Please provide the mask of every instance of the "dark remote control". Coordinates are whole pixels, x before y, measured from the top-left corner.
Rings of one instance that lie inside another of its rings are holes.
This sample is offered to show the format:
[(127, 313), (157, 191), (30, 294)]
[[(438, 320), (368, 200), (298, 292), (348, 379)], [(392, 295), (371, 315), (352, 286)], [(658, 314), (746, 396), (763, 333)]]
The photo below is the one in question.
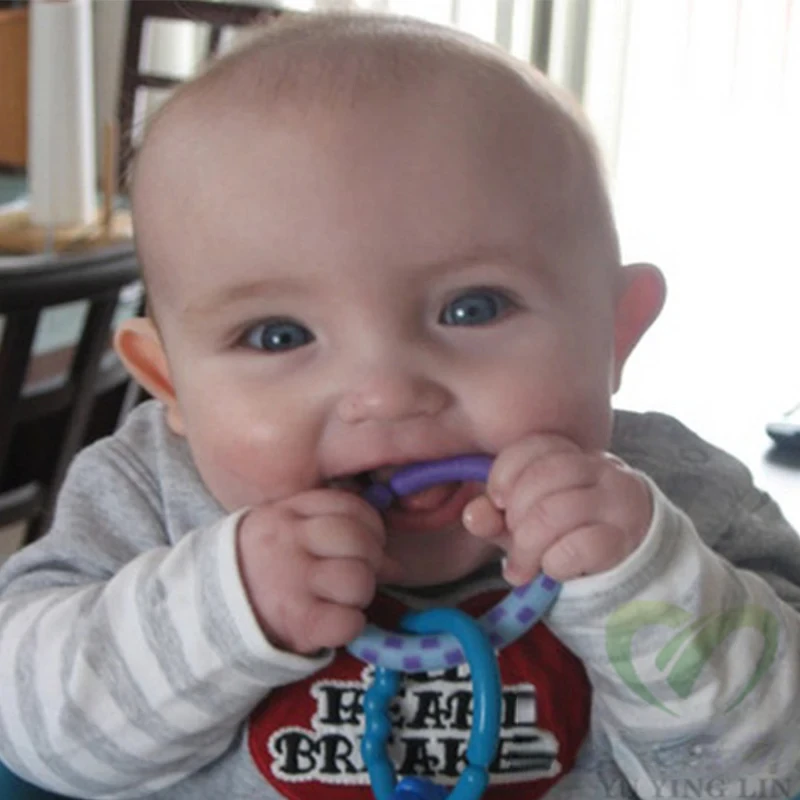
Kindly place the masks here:
[(777, 419), (767, 424), (766, 430), (769, 435), (779, 446), (800, 450), (800, 403)]

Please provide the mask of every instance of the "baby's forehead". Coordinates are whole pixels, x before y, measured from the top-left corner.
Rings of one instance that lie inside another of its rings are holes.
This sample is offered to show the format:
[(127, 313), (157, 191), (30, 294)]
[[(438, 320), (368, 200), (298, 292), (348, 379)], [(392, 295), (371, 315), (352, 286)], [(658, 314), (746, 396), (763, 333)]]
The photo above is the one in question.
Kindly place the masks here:
[(197, 119), (217, 121), (227, 113), (243, 117), (249, 108), (255, 122), (281, 108), (293, 107), (311, 115), (320, 111), (341, 117), (354, 117), (360, 109), (400, 103), (413, 114), (415, 99), (418, 108), (435, 102), (440, 110), (486, 117), (506, 112), (520, 128), (534, 119), (537, 130), (555, 129), (562, 138), (575, 138), (588, 151), (593, 142), (577, 105), (542, 74), (496, 48), (457, 31), (412, 19), (359, 15), (314, 15), (297, 21), (271, 25), (248, 46), (217, 63), (197, 79), (181, 88), (149, 127), (140, 161), (170, 138), (182, 144), (197, 132)]
[[(364, 135), (372, 135), (370, 113), (404, 114), (417, 120), (434, 117), (440, 127), (472, 126), (488, 143), (483, 155), (487, 162), (513, 157), (507, 144), (513, 140), (551, 168), (562, 170), (560, 190), (571, 195), (579, 182), (602, 203), (603, 188), (591, 141), (581, 117), (569, 100), (537, 73), (495, 49), (457, 33), (416, 22), (366, 19), (354, 23), (324, 19), (270, 32), (213, 69), (177, 94), (151, 126), (136, 168), (133, 197), (138, 241), (151, 292), (157, 287), (162, 266), (149, 239), (181, 235), (180, 229), (162, 223), (171, 215), (166, 207), (179, 201), (181, 179), (217, 156), (215, 146), (230, 128), (257, 130), (282, 126), (298, 130), (319, 127), (322, 120), (333, 120), (344, 125), (361, 125)], [(561, 205), (553, 195), (552, 206)]]

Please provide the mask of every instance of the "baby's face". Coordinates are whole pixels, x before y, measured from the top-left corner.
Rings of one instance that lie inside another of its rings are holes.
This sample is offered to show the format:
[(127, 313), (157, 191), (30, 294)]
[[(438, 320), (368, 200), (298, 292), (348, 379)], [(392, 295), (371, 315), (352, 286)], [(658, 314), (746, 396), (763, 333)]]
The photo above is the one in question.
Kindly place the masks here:
[[(465, 453), (495, 454), (531, 432), (557, 432), (590, 449), (607, 446), (614, 367), (613, 296), (610, 273), (571, 258), (565, 214), (551, 210), (560, 166), (530, 136), (494, 120), (443, 106), (412, 115), (402, 99), (393, 105), (352, 110), (348, 115), (283, 108), (254, 116), (221, 115), (197, 134), (204, 143), (183, 156), (181, 183), (154, 203), (169, 206), (149, 228), (148, 250), (160, 265), (158, 319), (176, 394), (175, 428), (186, 437), (207, 487), (228, 510), (273, 501), (385, 468)], [(438, 499), (422, 499), (387, 515), (388, 551), (406, 565), (409, 584), (439, 583), (463, 576), (495, 555), (488, 545), (464, 533), (460, 512), (481, 487), (469, 484)]]

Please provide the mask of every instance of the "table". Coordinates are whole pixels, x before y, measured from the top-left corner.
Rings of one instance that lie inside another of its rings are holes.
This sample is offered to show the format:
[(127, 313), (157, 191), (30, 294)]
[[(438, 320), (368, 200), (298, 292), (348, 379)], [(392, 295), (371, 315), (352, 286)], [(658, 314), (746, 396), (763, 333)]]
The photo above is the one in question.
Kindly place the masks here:
[[(29, 372), (28, 381), (33, 391), (52, 388), (53, 381), (62, 379), (68, 366), (87, 306), (84, 301), (65, 305), (45, 311), (40, 321), (33, 347), (36, 358)], [(26, 178), (22, 173), (0, 172), (0, 211), (3, 206), (9, 207), (24, 200), (26, 189)], [(131, 287), (130, 291), (124, 292), (115, 316), (114, 326), (136, 314), (141, 304), (142, 292), (141, 287)], [(116, 357), (109, 351), (104, 362), (104, 368), (110, 368), (116, 361)], [(0, 252), (0, 281), (6, 259)], [(4, 321), (0, 317), (0, 339), (2, 335)]]

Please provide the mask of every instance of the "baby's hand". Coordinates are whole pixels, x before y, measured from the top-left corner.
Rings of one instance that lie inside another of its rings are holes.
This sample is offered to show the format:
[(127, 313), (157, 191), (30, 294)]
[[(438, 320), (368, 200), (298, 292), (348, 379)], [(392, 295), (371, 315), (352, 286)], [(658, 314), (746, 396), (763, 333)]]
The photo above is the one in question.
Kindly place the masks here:
[(240, 571), (251, 604), (265, 634), (274, 645), (287, 651), (307, 655), (328, 647), (334, 648), (347, 644), (362, 631), (366, 621), (363, 610), (372, 602), (378, 579), (390, 579), (398, 567), (388, 562), (384, 553), (385, 529), (379, 514), (363, 500), (352, 494), (332, 489), (319, 489), (305, 492), (285, 500), (253, 509), (246, 514), (240, 523), (237, 542)]
[(464, 524), (473, 535), (491, 540), (507, 552), (504, 576), (512, 584), (519, 585), (531, 581), (541, 570), (559, 581), (605, 571), (617, 565), (635, 550), (649, 529), (652, 513), (652, 502), (647, 484), (618, 459), (605, 453), (585, 452), (569, 439), (555, 435), (530, 436), (501, 452), (492, 466), (485, 494), (472, 501), (464, 510)]

